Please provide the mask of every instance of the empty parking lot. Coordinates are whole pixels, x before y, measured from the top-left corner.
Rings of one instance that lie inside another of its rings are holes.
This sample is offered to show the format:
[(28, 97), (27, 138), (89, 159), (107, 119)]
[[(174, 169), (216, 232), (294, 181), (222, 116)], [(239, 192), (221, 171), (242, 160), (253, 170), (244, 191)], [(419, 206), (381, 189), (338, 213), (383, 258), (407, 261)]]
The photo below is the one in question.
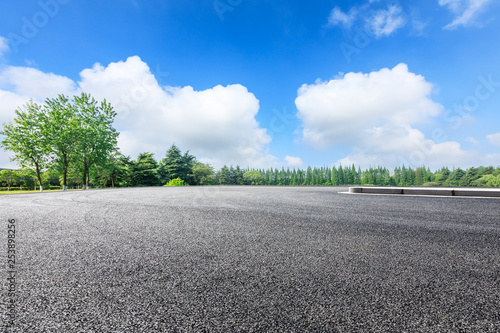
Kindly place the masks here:
[[(0, 197), (0, 218), (4, 220), (1, 240), (2, 260), (7, 263), (7, 219), (16, 219), (16, 317), (13, 331), (65, 332), (244, 331), (279, 331), (398, 332), (499, 331), (500, 325), (500, 199), (384, 196), (345, 194), (346, 188), (330, 187), (161, 187), (11, 195)], [(5, 307), (7, 296), (2, 288), (2, 303)], [(8, 277), (2, 268), (2, 283)]]

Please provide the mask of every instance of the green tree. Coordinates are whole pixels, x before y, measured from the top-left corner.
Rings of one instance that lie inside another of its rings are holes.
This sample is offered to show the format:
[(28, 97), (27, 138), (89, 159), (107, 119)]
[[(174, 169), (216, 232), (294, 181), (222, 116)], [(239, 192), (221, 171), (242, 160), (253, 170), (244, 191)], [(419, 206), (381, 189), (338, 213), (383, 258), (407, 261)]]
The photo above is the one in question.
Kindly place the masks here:
[(115, 182), (119, 187), (124, 187), (131, 186), (132, 182), (132, 172), (134, 167), (134, 163), (129, 156), (118, 155), (116, 160), (114, 164), (115, 172), (114, 170)]
[(313, 176), (312, 175), (312, 168), (309, 166), (306, 171), (306, 173), (303, 185), (311, 185)]
[(189, 151), (182, 155), (180, 150), (174, 143), (166, 153), (166, 157), (161, 161), (159, 170), (160, 178), (163, 182), (166, 181), (177, 178), (181, 178), (189, 184), (194, 184), (194, 176), (192, 170), (195, 164), (196, 164), (196, 160), (194, 156), (189, 154)]
[(415, 171), (415, 184), (416, 186), (420, 186), (423, 185), (424, 181), (424, 176), (425, 168), (417, 168)]
[(129, 169), (130, 175), (130, 186), (158, 186), (160, 182), (157, 170), (158, 168), (158, 164), (154, 158), (152, 153), (148, 153), (146, 152), (139, 155), (136, 161), (132, 162)]
[(209, 185), (213, 184), (214, 180), (214, 171), (213, 167), (208, 164), (203, 163), (199, 162), (196, 162), (194, 166), (192, 171), (193, 173), (194, 183), (197, 185)]
[(221, 185), (226, 185), (230, 184), (230, 175), (228, 167), (225, 165), (224, 165), (219, 172), (218, 179), (218, 183)]
[(62, 180), (63, 190), (67, 189), (67, 177), (70, 163), (75, 162), (78, 154), (78, 139), (79, 121), (75, 114), (74, 110), (68, 98), (63, 95), (59, 95), (58, 98), (46, 99), (47, 115), (47, 120), (44, 124), (44, 133), (47, 137), (51, 151), (54, 155), (53, 164), (62, 174), (63, 182)]
[(453, 171), (444, 183), (445, 186), (461, 186), (461, 181), (464, 176), (465, 176), (466, 172), (463, 170), (459, 168)]
[(481, 177), (481, 175), (478, 168), (470, 167), (472, 168), (467, 169), (465, 176), (462, 178), (461, 185), (464, 186), (475, 186), (475, 183), (473, 183)]
[(256, 170), (251, 170), (253, 171), (247, 171), (243, 174), (243, 178), (246, 184), (253, 185), (262, 185), (263, 181), (263, 177), (261, 173), (260, 172)]
[(42, 183), (44, 187), (45, 188), (49, 189), (53, 186), (59, 186), (61, 185), (60, 174), (57, 170), (51, 169), (47, 169), (42, 175)]
[(117, 151), (117, 140), (119, 133), (114, 129), (113, 124), (116, 114), (111, 105), (104, 100), (100, 104), (88, 94), (83, 93), (79, 96), (74, 96), (72, 106), (74, 115), (78, 122), (76, 131), (77, 135), (76, 146), (77, 144), (76, 159), (80, 163), (82, 171), (83, 189), (87, 188), (89, 184), (90, 169), (96, 165), (104, 167), (108, 158), (112, 153)]
[(47, 122), (45, 113), (43, 111), (42, 107), (32, 101), (14, 111), (16, 115), (12, 123), (4, 124), (3, 130), (0, 133), (4, 137), (0, 145), (7, 150), (13, 152), (12, 161), (16, 161), (22, 168), (30, 168), (34, 169), (36, 178), (40, 186), (40, 191), (43, 191), (41, 175), (47, 164), (50, 151), (50, 147), (49, 142), (45, 128)]
[(22, 170), (16, 172), (19, 178), (19, 182), (22, 187), (27, 189), (29, 190), (33, 189), (36, 190), (36, 179), (37, 181), (36, 173), (34, 170), (30, 169), (26, 170)]
[(15, 183), (19, 181), (19, 177), (17, 173), (16, 172), (12, 170), (5, 169), (1, 171), (0, 172), (0, 182), (4, 182), (7, 184), (8, 188), (9, 192), (10, 190), (10, 186), (11, 188), (14, 184)]

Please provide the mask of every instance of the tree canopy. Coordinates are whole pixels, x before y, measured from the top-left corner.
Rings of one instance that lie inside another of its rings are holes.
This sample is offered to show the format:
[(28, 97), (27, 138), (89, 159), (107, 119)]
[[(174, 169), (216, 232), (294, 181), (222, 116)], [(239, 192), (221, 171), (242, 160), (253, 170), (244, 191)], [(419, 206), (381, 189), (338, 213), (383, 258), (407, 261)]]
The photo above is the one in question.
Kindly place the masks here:
[(62, 176), (62, 183), (64, 190), (67, 185), (68, 173), (74, 170), (81, 175), (84, 185), (88, 185), (90, 169), (95, 166), (103, 165), (112, 153), (117, 150), (117, 140), (118, 134), (113, 127), (113, 122), (116, 115), (111, 105), (104, 100), (100, 104), (88, 94), (83, 93), (79, 96), (74, 96), (72, 100), (63, 95), (45, 100), (45, 105), (39, 105), (32, 101), (16, 110), (14, 121), (4, 125), (1, 133), (4, 137), (0, 145), (14, 154), (12, 160), (17, 162), (23, 168), (34, 168), (39, 184), (43, 183), (41, 172), (48, 168), (58, 170)]

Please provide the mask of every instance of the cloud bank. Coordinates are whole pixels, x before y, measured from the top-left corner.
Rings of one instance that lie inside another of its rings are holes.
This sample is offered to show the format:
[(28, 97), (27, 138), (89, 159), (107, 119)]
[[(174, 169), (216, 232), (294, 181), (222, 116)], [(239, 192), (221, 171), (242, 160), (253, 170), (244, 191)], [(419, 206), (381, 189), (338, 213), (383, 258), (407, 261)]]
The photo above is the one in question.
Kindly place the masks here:
[[(139, 153), (147, 151), (155, 153), (157, 159), (163, 158), (167, 149), (174, 143), (184, 150), (188, 149), (203, 161), (208, 162), (219, 168), (222, 164), (258, 167), (270, 166), (276, 164), (276, 158), (266, 152), (271, 139), (265, 129), (260, 127), (255, 118), (259, 110), (259, 100), (243, 86), (238, 84), (214, 87), (203, 91), (197, 91), (190, 86), (182, 87), (160, 86), (148, 65), (137, 56), (133, 56), (124, 61), (111, 63), (107, 66), (96, 64), (91, 68), (82, 70), (80, 74), (81, 79), (77, 84), (69, 78), (27, 67), (6, 67), (0, 74), (0, 121), (4, 122), (13, 118), (15, 108), (23, 104), (31, 98), (40, 102), (61, 93), (71, 95), (84, 91), (100, 100), (105, 99), (113, 105), (118, 114), (114, 126), (121, 132), (118, 143), (122, 152), (135, 158)], [(2, 160), (2, 166), (7, 162)]]
[(410, 72), (406, 64), (401, 63), (391, 69), (386, 68), (369, 73), (348, 73), (341, 77), (328, 81), (318, 81), (314, 84), (304, 85), (300, 88), (295, 102), (298, 110), (298, 117), (303, 121), (302, 138), (303, 142), (317, 149), (326, 149), (340, 143), (353, 147), (351, 153), (339, 162), (346, 164), (354, 163), (363, 167), (380, 165), (391, 166), (402, 164), (417, 166), (424, 164), (436, 168), (453, 163), (460, 164), (469, 162), (476, 157), (476, 153), (463, 150), (458, 142), (445, 142), (437, 143), (426, 138), (424, 134), (413, 126), (428, 121), (442, 112), (443, 107), (431, 99), (432, 84), (426, 81), (424, 77)]

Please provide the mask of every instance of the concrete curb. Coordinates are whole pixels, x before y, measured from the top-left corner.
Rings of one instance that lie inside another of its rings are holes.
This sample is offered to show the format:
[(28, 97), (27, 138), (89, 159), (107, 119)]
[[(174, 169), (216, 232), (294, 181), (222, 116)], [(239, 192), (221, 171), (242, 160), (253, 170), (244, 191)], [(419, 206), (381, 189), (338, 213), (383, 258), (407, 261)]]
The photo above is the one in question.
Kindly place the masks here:
[(447, 196), (456, 196), (479, 197), (500, 197), (500, 189), (487, 189), (483, 188), (479, 189), (469, 188), (448, 188), (408, 187), (373, 187), (369, 186), (365, 187), (361, 186), (349, 187), (349, 193), (378, 194), (388, 194), (411, 195), (424, 195)]

